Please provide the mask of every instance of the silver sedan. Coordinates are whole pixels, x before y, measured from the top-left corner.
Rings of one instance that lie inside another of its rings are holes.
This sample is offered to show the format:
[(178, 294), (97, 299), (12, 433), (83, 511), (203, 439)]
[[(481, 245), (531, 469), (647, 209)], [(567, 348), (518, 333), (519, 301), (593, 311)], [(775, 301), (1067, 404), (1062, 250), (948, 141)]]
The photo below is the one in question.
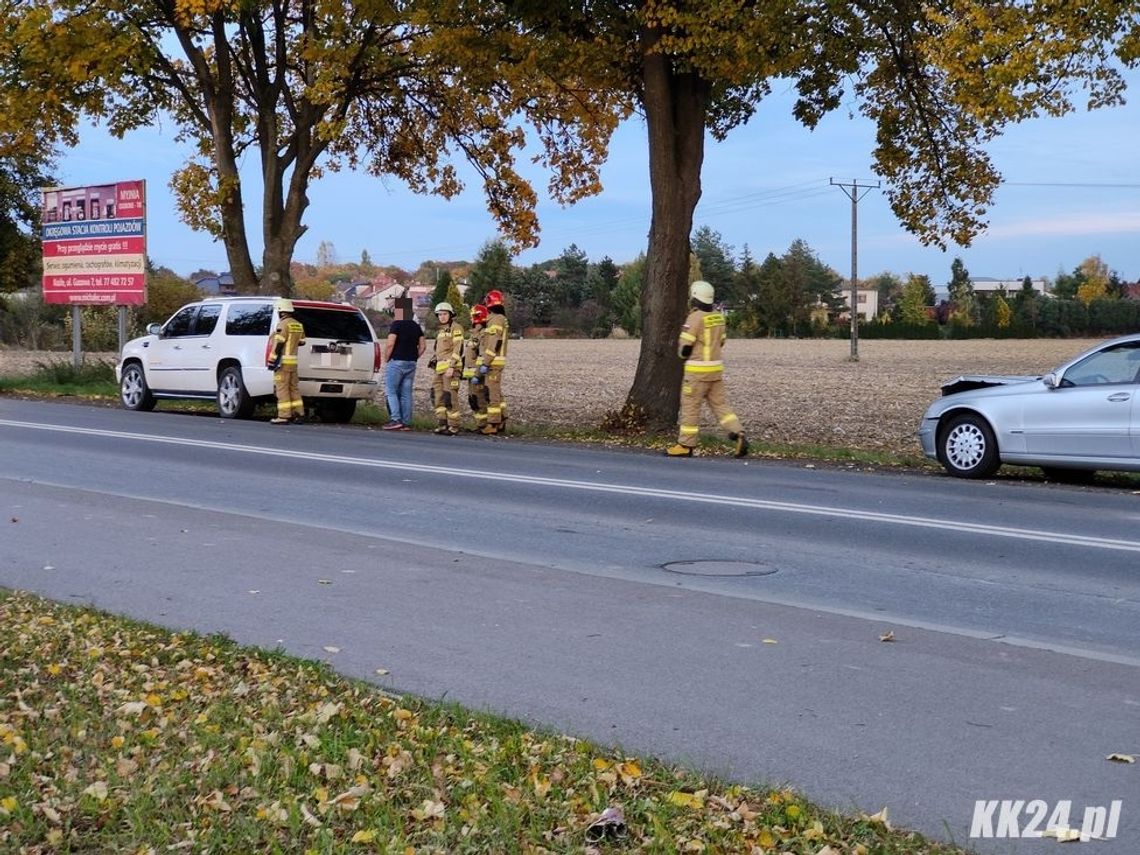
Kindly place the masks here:
[(967, 375), (943, 385), (943, 395), (926, 410), (918, 434), (925, 456), (938, 460), (952, 476), (967, 478), (990, 477), (1002, 463), (1039, 466), (1050, 477), (1060, 480), (1086, 480), (1098, 469), (1140, 471), (1140, 333), (1104, 342), (1042, 377)]

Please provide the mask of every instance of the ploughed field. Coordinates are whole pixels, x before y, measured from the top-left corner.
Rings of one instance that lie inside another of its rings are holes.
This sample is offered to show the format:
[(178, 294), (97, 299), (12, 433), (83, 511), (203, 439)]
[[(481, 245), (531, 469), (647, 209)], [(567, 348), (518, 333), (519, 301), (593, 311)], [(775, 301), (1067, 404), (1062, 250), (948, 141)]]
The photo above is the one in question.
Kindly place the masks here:
[[(941, 382), (963, 374), (1042, 374), (1096, 343), (1094, 339), (929, 341), (860, 340), (858, 362), (849, 361), (850, 342), (839, 340), (807, 340), (731, 339), (725, 349), (728, 398), (751, 437), (764, 442), (826, 445), (914, 455), (920, 451), (914, 434), (925, 406), (938, 395)], [(503, 386), (511, 418), (517, 423), (596, 427), (607, 412), (620, 408), (633, 379), (640, 342), (635, 340), (512, 340)], [(31, 372), (39, 362), (70, 360), (70, 354), (0, 350), (0, 376)], [(430, 380), (426, 354), (416, 375), (416, 414), (427, 415)], [(706, 409), (704, 430), (716, 430)], [(87, 357), (114, 360), (114, 354), (98, 354)]]

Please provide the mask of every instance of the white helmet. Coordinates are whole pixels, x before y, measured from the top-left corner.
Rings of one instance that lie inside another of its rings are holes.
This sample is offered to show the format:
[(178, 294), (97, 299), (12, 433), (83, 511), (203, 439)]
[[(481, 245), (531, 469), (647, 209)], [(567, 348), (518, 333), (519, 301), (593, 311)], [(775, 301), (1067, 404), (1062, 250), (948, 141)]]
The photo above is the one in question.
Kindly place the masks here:
[(451, 304), (445, 301), (440, 303), (435, 306), (434, 313), (437, 314), (443, 312), (447, 312), (454, 316), (455, 312)]
[(279, 314), (284, 313), (293, 313), (294, 309), (293, 302), (289, 299), (282, 298), (277, 300), (275, 304), (275, 307)]
[(690, 291), (690, 298), (704, 304), (711, 304), (714, 302), (715, 294), (713, 286), (709, 282), (702, 280), (696, 280), (691, 284)]

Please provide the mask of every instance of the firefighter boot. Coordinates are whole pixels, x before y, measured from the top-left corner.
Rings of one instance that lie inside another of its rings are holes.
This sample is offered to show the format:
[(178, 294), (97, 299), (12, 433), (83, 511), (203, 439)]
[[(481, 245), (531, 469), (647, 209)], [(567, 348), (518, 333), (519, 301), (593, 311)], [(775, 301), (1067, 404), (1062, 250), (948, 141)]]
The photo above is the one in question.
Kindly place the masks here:
[(744, 457), (748, 454), (749, 448), (749, 444), (743, 432), (730, 433), (729, 437), (735, 444), (734, 456), (738, 458)]
[(693, 457), (693, 449), (678, 443), (671, 446), (664, 451), (665, 455), (669, 457)]

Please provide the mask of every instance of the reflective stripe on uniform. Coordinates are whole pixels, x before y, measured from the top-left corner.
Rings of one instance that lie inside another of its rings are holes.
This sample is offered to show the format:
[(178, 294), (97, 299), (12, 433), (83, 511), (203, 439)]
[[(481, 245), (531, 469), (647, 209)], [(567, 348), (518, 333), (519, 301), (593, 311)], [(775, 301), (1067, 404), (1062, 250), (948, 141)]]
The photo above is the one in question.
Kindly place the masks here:
[(680, 425), (680, 433), (690, 435), (695, 435), (699, 433), (699, 426)]
[(735, 413), (729, 412), (722, 416), (719, 420), (719, 424), (723, 426), (724, 425), (738, 418)]
[(690, 360), (685, 363), (684, 370), (687, 373), (707, 374), (714, 373), (718, 373), (723, 371), (723, 361), (696, 361)]

